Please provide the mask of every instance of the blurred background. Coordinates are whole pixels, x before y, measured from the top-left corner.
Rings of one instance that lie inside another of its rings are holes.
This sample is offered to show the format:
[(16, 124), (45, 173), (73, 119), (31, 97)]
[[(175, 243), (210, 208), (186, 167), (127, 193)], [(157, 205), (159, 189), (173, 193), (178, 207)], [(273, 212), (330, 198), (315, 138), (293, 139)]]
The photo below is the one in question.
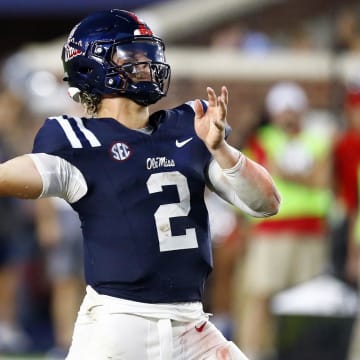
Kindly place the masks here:
[[(206, 309), (214, 314), (213, 320), (226, 336), (238, 344), (251, 360), (360, 360), (360, 326), (357, 322), (360, 272), (359, 168), (360, 160), (360, 2), (356, 0), (113, 0), (92, 1), (0, 0), (0, 161), (31, 151), (34, 135), (47, 117), (66, 113), (82, 115), (82, 110), (68, 98), (66, 85), (62, 81), (61, 49), (65, 38), (76, 23), (93, 11), (116, 8), (134, 11), (165, 41), (167, 58), (172, 68), (172, 80), (168, 96), (152, 107), (151, 111), (176, 106), (189, 100), (206, 97), (206, 85), (218, 90), (225, 84), (230, 92), (228, 120), (233, 130), (228, 141), (271, 171), (283, 195), (283, 209), (274, 219), (255, 222), (238, 213), (209, 192), (207, 196), (213, 239), (215, 269), (209, 280), (205, 300)], [(73, 323), (84, 290), (81, 262), (81, 243), (78, 220), (64, 202), (55, 200), (25, 201), (3, 198), (0, 202), (0, 359), (63, 359), (69, 345)]]

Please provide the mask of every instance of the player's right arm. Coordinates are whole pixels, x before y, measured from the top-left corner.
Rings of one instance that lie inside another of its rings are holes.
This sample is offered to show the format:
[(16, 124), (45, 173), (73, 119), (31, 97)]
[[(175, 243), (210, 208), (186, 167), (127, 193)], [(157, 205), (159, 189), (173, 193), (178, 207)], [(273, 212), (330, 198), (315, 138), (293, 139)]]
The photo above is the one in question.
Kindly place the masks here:
[(41, 153), (39, 154), (29, 154), (14, 158), (0, 165), (0, 196), (12, 196), (24, 199), (34, 199), (53, 196), (62, 198), (71, 203), (75, 202), (82, 198), (87, 192), (87, 184), (81, 172), (74, 166), (66, 160), (54, 155)]
[(4, 163), (0, 164), (0, 196), (12, 196), (24, 199), (35, 199), (39, 197), (43, 189), (43, 185), (42, 178), (32, 159), (28, 155), (24, 155), (12, 159)]
[[(35, 137), (33, 153), (17, 157), (0, 165), (0, 196), (12, 196), (24, 199), (34, 199), (54, 196), (62, 198), (70, 203), (74, 203), (84, 196), (87, 192), (87, 185), (83, 175), (69, 160), (73, 150), (67, 137), (56, 119), (47, 119)], [(61, 117), (60, 121), (66, 122), (66, 119)], [(68, 122), (66, 125), (70, 126)]]

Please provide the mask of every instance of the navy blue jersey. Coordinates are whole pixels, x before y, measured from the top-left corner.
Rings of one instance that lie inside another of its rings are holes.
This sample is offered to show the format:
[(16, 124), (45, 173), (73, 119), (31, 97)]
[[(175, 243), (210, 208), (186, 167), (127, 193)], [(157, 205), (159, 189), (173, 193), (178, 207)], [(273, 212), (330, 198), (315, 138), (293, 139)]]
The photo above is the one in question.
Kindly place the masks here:
[(155, 113), (149, 119), (155, 129), (151, 135), (127, 128), (112, 118), (72, 118), (64, 116), (47, 119), (35, 138), (33, 152), (53, 154), (63, 158), (78, 168), (85, 177), (88, 187), (87, 194), (71, 206), (78, 212), (82, 225), (84, 240), (84, 257), (86, 281), (99, 293), (126, 299), (151, 303), (194, 301), (201, 300), (205, 281), (212, 268), (211, 248), (207, 210), (204, 202), (205, 174), (211, 155), (202, 141), (197, 137), (194, 127), (194, 111), (190, 105), (185, 104), (177, 108)]

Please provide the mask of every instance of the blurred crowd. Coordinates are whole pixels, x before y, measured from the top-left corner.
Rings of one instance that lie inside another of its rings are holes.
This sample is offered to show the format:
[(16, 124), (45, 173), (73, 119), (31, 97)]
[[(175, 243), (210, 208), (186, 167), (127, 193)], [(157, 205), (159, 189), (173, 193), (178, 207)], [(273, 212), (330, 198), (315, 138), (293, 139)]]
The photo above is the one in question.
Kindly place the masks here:
[(294, 23), (285, 32), (282, 26), (279, 30), (276, 24), (276, 18), (273, 24), (268, 25), (264, 24), (260, 21), (247, 22), (243, 20), (224, 25), (211, 38), (210, 44), (216, 47), (240, 49), (251, 54), (262, 54), (271, 52), (272, 50), (285, 49), (291, 49), (295, 51), (308, 52), (319, 50), (329, 50), (337, 54), (349, 52), (358, 52), (360, 49), (360, 33), (358, 19), (359, 6), (345, 5), (333, 13), (336, 15), (305, 21), (296, 21), (299, 19), (294, 19)]
[[(209, 279), (205, 302), (208, 309), (213, 315), (212, 319), (228, 338), (234, 340), (251, 360), (299, 359), (303, 357), (281, 357), (281, 343), (284, 336), (279, 325), (279, 311), (274, 311), (273, 300), (287, 290), (295, 288), (320, 278), (330, 282), (330, 286), (341, 286), (349, 298), (340, 298), (342, 308), (355, 296), (357, 301), (360, 276), (360, 63), (359, 73), (338, 91), (340, 107), (335, 114), (332, 108), (320, 110), (330, 115), (325, 120), (311, 105), (311, 99), (302, 85), (291, 79), (270, 83), (261, 102), (261, 117), (249, 116), (247, 126), (249, 130), (245, 140), (235, 145), (247, 155), (269, 169), (282, 195), (283, 203), (279, 214), (269, 219), (250, 219), (235, 211), (208, 191), (207, 196), (213, 242), (215, 270)], [(18, 353), (46, 353), (47, 359), (63, 359), (70, 342), (73, 324), (84, 289), (82, 266), (82, 246), (79, 220), (66, 203), (60, 200), (23, 201), (4, 198), (0, 200), (0, 355)], [(0, 163), (18, 154), (31, 152), (33, 136), (46, 117), (60, 112), (74, 112), (70, 101), (65, 100), (66, 91), (61, 82), (61, 74), (29, 70), (17, 83), (10, 81), (13, 67), (24, 70), (24, 65), (16, 54), (4, 62), (0, 90)], [(235, 47), (253, 52), (271, 51), (278, 43), (267, 34), (246, 28), (237, 24), (225, 28), (213, 37), (212, 46), (223, 47)], [(359, 20), (353, 11), (347, 9), (338, 14), (333, 50), (337, 52), (360, 52)], [(341, 355), (336, 360), (360, 360), (360, 321), (356, 322), (358, 310), (355, 303), (344, 317), (351, 320), (342, 329), (346, 336), (340, 347)], [(314, 38), (304, 31), (298, 31), (286, 46), (296, 49), (314, 49)], [(339, 317), (339, 307), (329, 306), (327, 317)], [(316, 315), (315, 303), (311, 311), (298, 313)], [(326, 307), (326, 291), (324, 294), (322, 310)], [(300, 302), (308, 302), (307, 298), (301, 297)], [(320, 355), (318, 359), (331, 358)]]

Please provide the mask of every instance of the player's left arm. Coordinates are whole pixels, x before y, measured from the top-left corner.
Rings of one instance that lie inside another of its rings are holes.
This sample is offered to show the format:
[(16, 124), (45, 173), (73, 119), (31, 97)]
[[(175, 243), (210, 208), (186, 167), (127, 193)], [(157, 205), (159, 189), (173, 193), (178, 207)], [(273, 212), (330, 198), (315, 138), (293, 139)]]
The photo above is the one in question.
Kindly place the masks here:
[(217, 96), (214, 90), (209, 87), (207, 88), (208, 98), (208, 107), (206, 113), (204, 110), (200, 100), (196, 100), (194, 108), (195, 110), (195, 130), (200, 139), (203, 141), (212, 155), (213, 159), (208, 168), (208, 176), (212, 189), (223, 198), (252, 216), (261, 217), (274, 215), (278, 212), (280, 204), (280, 197), (272, 178), (266, 169), (248, 158), (238, 150), (228, 144), (225, 139), (225, 129), (227, 124), (226, 117), (227, 113), (228, 95), (227, 89), (223, 86), (221, 90), (221, 95)]

